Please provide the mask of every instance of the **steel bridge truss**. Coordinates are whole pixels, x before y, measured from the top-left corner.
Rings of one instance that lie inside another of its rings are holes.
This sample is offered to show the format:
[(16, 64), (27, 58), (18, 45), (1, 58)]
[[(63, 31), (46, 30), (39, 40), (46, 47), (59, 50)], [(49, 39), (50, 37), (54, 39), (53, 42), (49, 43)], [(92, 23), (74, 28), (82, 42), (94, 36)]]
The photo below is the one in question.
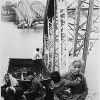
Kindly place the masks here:
[[(95, 5), (95, 0), (78, 0), (77, 3), (76, 7), (75, 16), (73, 17), (74, 21), (74, 24), (73, 24), (69, 22), (68, 25), (71, 30), (74, 34), (73, 35), (71, 34), (72, 38), (69, 40), (72, 40), (73, 44), (73, 46), (71, 50), (72, 50), (71, 52), (72, 56), (81, 56), (81, 57), (84, 61), (85, 62), (85, 66), (86, 66), (87, 56), (89, 53), (89, 52), (96, 41), (99, 38), (96, 33), (99, 33), (98, 22), (97, 23), (99, 16), (97, 13), (97, 12), (99, 8), (98, 7), (100, 6)], [(69, 29), (69, 33), (72, 33), (70, 31)], [(83, 6), (87, 6), (88, 7), (83, 7)], [(84, 69), (83, 74), (85, 70), (86, 69)]]
[[(47, 18), (48, 34), (44, 34), (44, 61), (50, 72), (57, 70), (61, 73), (66, 70), (68, 70), (68, 65), (70, 55), (73, 56), (81, 56), (85, 63), (86, 66), (86, 64), (87, 56), (89, 52), (94, 44), (97, 39), (98, 41), (97, 33), (99, 33), (98, 24), (98, 20), (99, 16), (96, 12), (96, 14), (94, 14), (96, 10), (97, 12), (99, 8), (99, 6), (95, 5), (99, 3), (97, 3), (95, 4), (94, 0), (80, 0), (74, 1), (74, 3), (76, 2), (77, 3), (76, 8), (73, 8), (72, 5), (74, 4), (67, 5), (66, 0), (54, 0), (54, 16), (50, 18)], [(96, 37), (92, 36), (92, 34), (96, 34)], [(85, 6), (86, 4), (86, 8)]]
[(67, 8), (66, 3), (67, 2), (63, 1), (57, 0), (59, 1), (55, 1), (54, 10), (55, 8), (54, 12), (54, 16), (48, 19), (48, 35), (43, 36), (45, 37), (45, 43), (44, 41), (45, 49), (46, 49), (45, 52), (45, 56), (44, 56), (46, 60), (44, 61), (46, 61), (46, 65), (51, 73), (53, 71), (55, 70), (59, 70), (60, 74), (66, 67), (67, 70), (67, 66), (66, 61), (67, 63), (69, 54), (68, 52), (68, 45), (67, 47), (68, 41), (67, 42), (68, 38), (68, 37), (66, 33), (67, 33)]

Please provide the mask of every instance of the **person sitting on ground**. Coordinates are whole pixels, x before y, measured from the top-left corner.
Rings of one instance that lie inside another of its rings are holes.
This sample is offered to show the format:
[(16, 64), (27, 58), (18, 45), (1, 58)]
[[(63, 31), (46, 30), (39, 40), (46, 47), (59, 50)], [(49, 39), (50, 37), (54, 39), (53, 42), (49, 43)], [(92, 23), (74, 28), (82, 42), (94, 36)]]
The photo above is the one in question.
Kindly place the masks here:
[(71, 88), (70, 90), (69, 86), (71, 82), (71, 85), (78, 84), (78, 82), (72, 81), (71, 80), (69, 84), (69, 81), (65, 80), (66, 79), (61, 79), (61, 77), (58, 71), (53, 71), (55, 72), (52, 72), (50, 76), (51, 80), (51, 85), (50, 86), (53, 91), (55, 95), (55, 98), (59, 98), (59, 100), (70, 100), (68, 99), (72, 97), (71, 94)]
[(18, 85), (18, 83), (16, 79), (12, 77), (12, 74), (11, 76), (8, 72), (7, 75), (6, 73), (2, 81), (1, 88), (1, 96), (4, 97), (5, 100), (6, 100), (10, 97), (6, 95), (8, 94), (6, 93), (10, 93), (7, 91), (11, 88), (8, 87), (13, 87)]
[(3, 79), (2, 88), (6, 88), (10, 86), (17, 86), (18, 85), (18, 81), (13, 77), (12, 76), (12, 75), (8, 73), (6, 74), (5, 75)]
[(29, 99), (27, 100), (37, 100), (35, 99), (39, 100), (43, 100), (44, 96), (43, 86), (42, 85), (33, 73), (32, 71), (28, 71), (27, 74), (29, 79), (32, 83), (31, 87), (25, 92), (24, 93), (26, 97), (27, 98)]
[[(23, 91), (21, 87), (19, 87), (17, 79), (16, 80), (13, 76), (12, 78), (12, 75), (8, 73), (6, 74), (5, 74), (1, 88), (1, 96), (4, 97), (4, 100), (15, 100), (17, 99), (20, 100), (22, 99)], [(16, 98), (16, 99), (15, 99), (15, 98)]]
[[(86, 80), (85, 76), (81, 73), (81, 69), (82, 69), (84, 63), (83, 60), (82, 60), (78, 57), (73, 57), (70, 63), (69, 70), (64, 76), (61, 77), (67, 80), (69, 80), (70, 88), (73, 95), (73, 98), (76, 100), (85, 100), (86, 97), (88, 93), (88, 89)], [(79, 83), (77, 84), (73, 84), (72, 86), (70, 81), (76, 81)]]

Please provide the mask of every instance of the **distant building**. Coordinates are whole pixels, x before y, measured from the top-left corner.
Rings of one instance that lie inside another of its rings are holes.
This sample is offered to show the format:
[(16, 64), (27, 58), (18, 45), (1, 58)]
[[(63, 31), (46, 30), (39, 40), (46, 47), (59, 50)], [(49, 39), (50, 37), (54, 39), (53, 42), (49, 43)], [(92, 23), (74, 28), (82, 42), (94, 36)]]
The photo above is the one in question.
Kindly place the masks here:
[(16, 3), (6, 2), (1, 8), (1, 21), (11, 21), (11, 22), (15, 21), (15, 15), (16, 17), (15, 10), (11, 7), (16, 7)]

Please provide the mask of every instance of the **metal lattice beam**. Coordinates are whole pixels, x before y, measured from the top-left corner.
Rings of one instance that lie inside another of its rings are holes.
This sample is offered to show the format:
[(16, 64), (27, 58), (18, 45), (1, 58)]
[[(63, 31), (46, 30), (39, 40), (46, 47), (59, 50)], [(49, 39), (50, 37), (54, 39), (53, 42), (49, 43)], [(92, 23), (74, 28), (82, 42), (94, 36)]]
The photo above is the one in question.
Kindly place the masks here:
[(85, 63), (86, 66), (87, 55), (88, 53), (89, 43), (90, 35), (91, 31), (92, 21), (93, 12), (94, 0), (90, 0), (89, 5), (88, 15), (87, 20), (86, 31), (84, 39), (84, 44), (83, 55), (83, 59)]
[[(76, 11), (75, 16), (76, 14), (75, 20), (74, 35), (74, 40), (73, 38), (74, 43), (73, 48), (73, 56), (77, 56), (81, 55), (81, 56), (85, 63), (85, 65), (86, 67), (87, 56), (89, 52), (89, 48), (91, 48), (90, 43), (91, 37), (90, 39), (91, 30), (91, 26), (92, 26), (94, 22), (92, 18), (93, 16), (93, 10), (94, 4), (94, 0), (89, 0), (89, 1), (87, 0), (78, 0), (78, 6), (76, 7)], [(83, 11), (82, 9), (82, 5), (85, 3), (87, 2), (85, 1), (88, 1), (88, 11)], [(83, 15), (85, 20), (82, 22), (82, 18), (81, 18)], [(83, 73), (85, 72), (85, 68), (83, 69)], [(98, 29), (97, 26), (96, 29)], [(94, 30), (94, 27), (93, 28)]]
[[(94, 40), (98, 40), (97, 38), (91, 37), (91, 34), (100, 32), (99, 31), (99, 29), (97, 25), (95, 25), (95, 23), (98, 24), (98, 14), (93, 14), (98, 11), (99, 8), (98, 7), (94, 2), (93, 0), (80, 0), (74, 1), (78, 3), (77, 4), (76, 8), (72, 8), (70, 7), (74, 4), (72, 3), (67, 9), (66, 0), (54, 0), (54, 16), (49, 18), (47, 16), (47, 23), (49, 24), (46, 24), (48, 27), (46, 32), (44, 36), (44, 59), (45, 57), (44, 61), (48, 67), (49, 70), (52, 71), (57, 70), (61, 73), (64, 69), (68, 69), (68, 65), (67, 65), (69, 61), (68, 61), (70, 57), (68, 56), (70, 55), (77, 56), (81, 56), (86, 64), (86, 61), (89, 50), (91, 49), (94, 44)], [(95, 11), (95, 12), (92, 11), (96, 10)], [(86, 4), (86, 8), (85, 6)], [(51, 13), (51, 10), (50, 11)], [(94, 16), (96, 17), (93, 17)]]
[(67, 19), (68, 21), (67, 14), (67, 9), (66, 0), (57, 0), (57, 17), (58, 21), (57, 19), (58, 23), (58, 51), (59, 59), (58, 57), (59, 61), (59, 66), (58, 64), (59, 68), (59, 72), (62, 73), (63, 70), (67, 69), (68, 71), (68, 62), (69, 54), (68, 47), (68, 43), (67, 28)]
[(77, 39), (79, 34), (78, 33), (79, 28), (80, 16), (81, 3), (81, 0), (78, 0), (76, 8), (76, 15), (75, 19), (76, 17), (75, 22), (74, 35), (74, 42), (73, 40), (74, 44), (73, 51), (73, 56), (76, 56), (77, 43)]
[(47, 58), (48, 56), (47, 66), (50, 72), (55, 71), (53, 70), (57, 70), (61, 73), (64, 69), (67, 69), (68, 65), (69, 64), (65, 62), (68, 62), (69, 51), (68, 50), (68, 44), (67, 46), (68, 42), (67, 29), (67, 10), (66, 1), (64, 0), (55, 0), (54, 3), (54, 7), (55, 5), (54, 10), (55, 8), (54, 13), (54, 17), (48, 18), (48, 22), (47, 20), (48, 24), (47, 23), (48, 27), (48, 33), (47, 37), (48, 41), (47, 43), (48, 47), (47, 52), (48, 50)]

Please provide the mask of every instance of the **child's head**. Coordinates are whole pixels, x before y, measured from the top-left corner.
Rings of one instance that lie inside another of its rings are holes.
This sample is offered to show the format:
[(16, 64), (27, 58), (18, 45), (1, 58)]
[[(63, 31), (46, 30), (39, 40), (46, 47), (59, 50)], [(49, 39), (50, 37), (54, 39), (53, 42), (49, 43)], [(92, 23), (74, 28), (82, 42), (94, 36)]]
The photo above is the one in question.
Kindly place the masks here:
[(39, 48), (35, 48), (37, 49), (35, 50), (39, 52)]
[(53, 82), (54, 80), (54, 83), (58, 83), (61, 79), (61, 77), (58, 71), (55, 71), (51, 73), (50, 77)]
[(29, 80), (31, 80), (34, 76), (34, 75), (32, 71), (28, 71), (27, 74)]

